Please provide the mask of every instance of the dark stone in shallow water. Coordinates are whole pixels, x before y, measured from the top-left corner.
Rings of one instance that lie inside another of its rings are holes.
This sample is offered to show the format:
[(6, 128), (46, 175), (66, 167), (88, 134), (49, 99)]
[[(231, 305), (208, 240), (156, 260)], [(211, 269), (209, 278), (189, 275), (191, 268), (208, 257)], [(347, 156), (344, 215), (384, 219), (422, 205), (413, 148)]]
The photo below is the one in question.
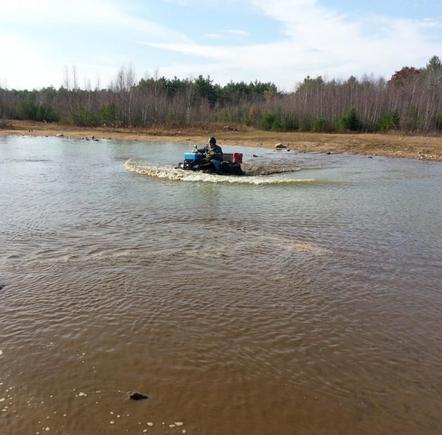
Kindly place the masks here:
[(5, 285), (0, 284), (0, 290), (2, 290), (5, 286)]
[(140, 400), (144, 400), (150, 398), (146, 395), (141, 393), (136, 392), (133, 392), (129, 393), (129, 399), (138, 401)]

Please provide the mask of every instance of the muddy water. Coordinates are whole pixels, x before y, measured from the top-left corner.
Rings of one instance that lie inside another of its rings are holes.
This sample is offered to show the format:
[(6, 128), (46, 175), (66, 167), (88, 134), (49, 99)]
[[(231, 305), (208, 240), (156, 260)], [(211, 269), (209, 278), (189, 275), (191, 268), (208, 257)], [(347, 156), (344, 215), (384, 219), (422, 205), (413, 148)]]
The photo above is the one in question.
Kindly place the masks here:
[[(41, 138), (0, 138), (0, 285), (4, 286), (0, 291), (0, 434), (256, 434), (433, 434), (442, 433), (442, 293), (442, 165), (415, 161), (246, 150), (251, 177), (241, 180), (182, 175), (169, 168), (186, 149), (186, 145), (96, 142)], [(132, 389), (150, 395), (147, 401), (136, 402), (126, 399)]]

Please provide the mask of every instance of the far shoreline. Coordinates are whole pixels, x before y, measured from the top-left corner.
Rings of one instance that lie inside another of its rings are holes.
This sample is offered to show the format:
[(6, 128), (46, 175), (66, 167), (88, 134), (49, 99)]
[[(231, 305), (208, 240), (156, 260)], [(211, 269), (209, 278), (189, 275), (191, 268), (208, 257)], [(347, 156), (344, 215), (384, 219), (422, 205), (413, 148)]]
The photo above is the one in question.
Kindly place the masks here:
[(442, 161), (442, 137), (412, 136), (402, 134), (352, 133), (311, 133), (262, 131), (250, 128), (238, 126), (217, 125), (198, 128), (114, 128), (108, 127), (86, 128), (54, 123), (43, 123), (28, 121), (3, 121), (0, 131), (0, 136), (61, 136), (80, 139), (99, 139), (154, 142), (161, 141), (187, 143), (206, 143), (209, 136), (215, 135), (221, 145), (225, 144), (243, 146), (275, 149), (275, 145), (281, 143), (291, 151), (302, 152), (341, 153), (349, 153), (357, 155), (380, 156), (435, 161)]

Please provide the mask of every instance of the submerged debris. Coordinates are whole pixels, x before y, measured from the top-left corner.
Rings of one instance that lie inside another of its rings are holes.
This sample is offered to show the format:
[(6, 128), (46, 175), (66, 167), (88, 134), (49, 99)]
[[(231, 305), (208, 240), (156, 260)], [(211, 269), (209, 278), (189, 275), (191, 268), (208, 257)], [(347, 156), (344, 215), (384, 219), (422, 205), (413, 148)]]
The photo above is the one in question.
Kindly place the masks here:
[(130, 392), (129, 395), (129, 399), (132, 400), (138, 401), (141, 400), (145, 400), (149, 398), (148, 396), (142, 393), (136, 392)]

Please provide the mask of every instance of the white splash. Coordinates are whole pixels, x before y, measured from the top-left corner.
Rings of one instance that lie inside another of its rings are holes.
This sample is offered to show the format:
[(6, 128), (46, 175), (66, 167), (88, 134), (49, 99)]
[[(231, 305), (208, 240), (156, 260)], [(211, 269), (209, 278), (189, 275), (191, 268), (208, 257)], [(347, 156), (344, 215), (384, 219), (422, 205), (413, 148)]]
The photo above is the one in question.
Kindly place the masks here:
[(279, 176), (264, 175), (242, 176), (230, 176), (187, 171), (167, 166), (154, 166), (146, 164), (143, 162), (137, 162), (130, 159), (124, 163), (126, 170), (142, 175), (175, 181), (195, 182), (241, 184), (260, 185), (308, 183), (314, 183), (316, 179), (291, 178)]

